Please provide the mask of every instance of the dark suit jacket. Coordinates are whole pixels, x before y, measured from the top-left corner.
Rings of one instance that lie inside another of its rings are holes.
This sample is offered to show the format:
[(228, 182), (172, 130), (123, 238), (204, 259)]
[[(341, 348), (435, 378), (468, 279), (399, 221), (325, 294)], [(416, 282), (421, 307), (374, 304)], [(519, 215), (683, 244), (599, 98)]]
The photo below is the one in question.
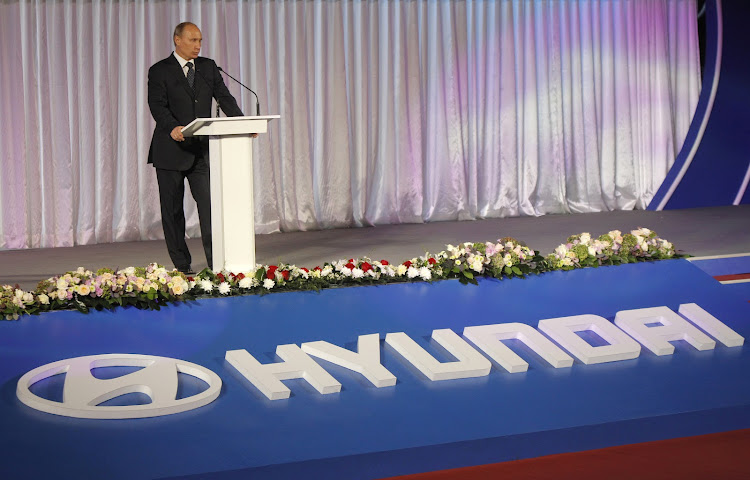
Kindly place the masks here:
[(197, 154), (208, 156), (208, 137), (186, 138), (184, 142), (174, 141), (169, 135), (176, 126), (186, 126), (197, 117), (211, 117), (211, 106), (212, 98), (216, 98), (225, 114), (229, 116), (242, 116), (243, 114), (236, 101), (227, 88), (214, 61), (204, 57), (199, 57), (194, 60), (196, 72), (195, 81), (195, 93), (191, 90), (179, 62), (173, 54), (151, 66), (148, 73), (148, 104), (156, 125), (149, 151), (148, 162), (161, 169), (170, 170), (190, 170)]

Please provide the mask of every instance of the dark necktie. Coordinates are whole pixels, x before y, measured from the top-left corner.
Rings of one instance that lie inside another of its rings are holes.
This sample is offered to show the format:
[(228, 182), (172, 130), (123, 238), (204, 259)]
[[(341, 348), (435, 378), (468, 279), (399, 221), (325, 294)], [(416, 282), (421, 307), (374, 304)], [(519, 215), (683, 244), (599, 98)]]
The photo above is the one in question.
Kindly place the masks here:
[(188, 83), (191, 89), (194, 91), (195, 75), (194, 66), (192, 62), (189, 62), (185, 65), (188, 67), (187, 78)]

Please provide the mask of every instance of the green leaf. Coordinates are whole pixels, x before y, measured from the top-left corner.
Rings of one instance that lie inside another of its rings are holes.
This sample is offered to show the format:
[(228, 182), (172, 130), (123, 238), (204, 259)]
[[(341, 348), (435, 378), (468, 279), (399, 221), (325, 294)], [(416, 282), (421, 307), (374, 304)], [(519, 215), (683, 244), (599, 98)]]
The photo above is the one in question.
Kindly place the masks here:
[(513, 273), (515, 273), (517, 275), (523, 275), (523, 272), (517, 266), (513, 266), (512, 269)]
[(472, 280), (474, 279), (474, 277), (473, 273), (469, 270), (464, 270), (464, 275), (467, 279)]
[(73, 301), (76, 308), (79, 312), (84, 313), (88, 313), (89, 311), (88, 307), (75, 296), (74, 295)]

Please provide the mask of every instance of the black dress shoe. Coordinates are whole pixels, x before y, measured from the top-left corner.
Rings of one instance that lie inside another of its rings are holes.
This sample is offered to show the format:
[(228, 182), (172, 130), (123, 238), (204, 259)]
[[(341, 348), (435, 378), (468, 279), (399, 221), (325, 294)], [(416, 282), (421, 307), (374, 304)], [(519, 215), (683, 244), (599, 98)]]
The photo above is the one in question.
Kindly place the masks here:
[(177, 267), (177, 270), (186, 275), (195, 275), (195, 272), (190, 265), (187, 266)]

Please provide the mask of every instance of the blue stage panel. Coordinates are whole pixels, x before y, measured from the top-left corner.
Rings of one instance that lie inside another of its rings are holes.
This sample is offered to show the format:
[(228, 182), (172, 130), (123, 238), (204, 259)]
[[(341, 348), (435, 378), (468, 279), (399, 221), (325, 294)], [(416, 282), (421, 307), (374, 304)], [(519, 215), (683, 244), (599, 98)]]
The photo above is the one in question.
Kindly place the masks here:
[(702, 259), (692, 259), (690, 262), (712, 276), (728, 275), (750, 273), (750, 254), (743, 256), (736, 256), (724, 258)]
[[(343, 386), (341, 393), (322, 396), (301, 380), (287, 381), (293, 393), (289, 400), (269, 401), (223, 360), (226, 350), (245, 349), (262, 362), (271, 362), (277, 345), (323, 340), (354, 350), (358, 335), (404, 331), (440, 359), (450, 359), (429, 338), (433, 329), (450, 328), (460, 334), (465, 326), (517, 322), (536, 326), (540, 319), (592, 313), (613, 320), (616, 311), (665, 305), (676, 311), (680, 303), (696, 303), (748, 338), (750, 305), (684, 259), (546, 274), (522, 280), (480, 281), (480, 286), (463, 286), (455, 281), (395, 285), (206, 300), (150, 312), (129, 309), (85, 315), (65, 311), (0, 324), (0, 438), (0, 477), (163, 478), (211, 472), (229, 478), (255, 473), (260, 478), (297, 478), (302, 470), (311, 478), (372, 478), (680, 436), (750, 427), (750, 354), (745, 346), (700, 352), (680, 341), (673, 356), (657, 357), (645, 348), (636, 360), (588, 366), (576, 361), (572, 368), (556, 370), (522, 347), (519, 352), (531, 364), (527, 373), (509, 374), (495, 366), (487, 377), (432, 383), (381, 342), (382, 364), (398, 378), (397, 386), (377, 389), (359, 375), (326, 362), (319, 361)], [(185, 413), (151, 419), (127, 420), (85, 420), (60, 417), (31, 410), (15, 398), (18, 378), (33, 368), (62, 359), (104, 353), (137, 353), (178, 358), (207, 367), (223, 378), (222, 394), (213, 404)]]

